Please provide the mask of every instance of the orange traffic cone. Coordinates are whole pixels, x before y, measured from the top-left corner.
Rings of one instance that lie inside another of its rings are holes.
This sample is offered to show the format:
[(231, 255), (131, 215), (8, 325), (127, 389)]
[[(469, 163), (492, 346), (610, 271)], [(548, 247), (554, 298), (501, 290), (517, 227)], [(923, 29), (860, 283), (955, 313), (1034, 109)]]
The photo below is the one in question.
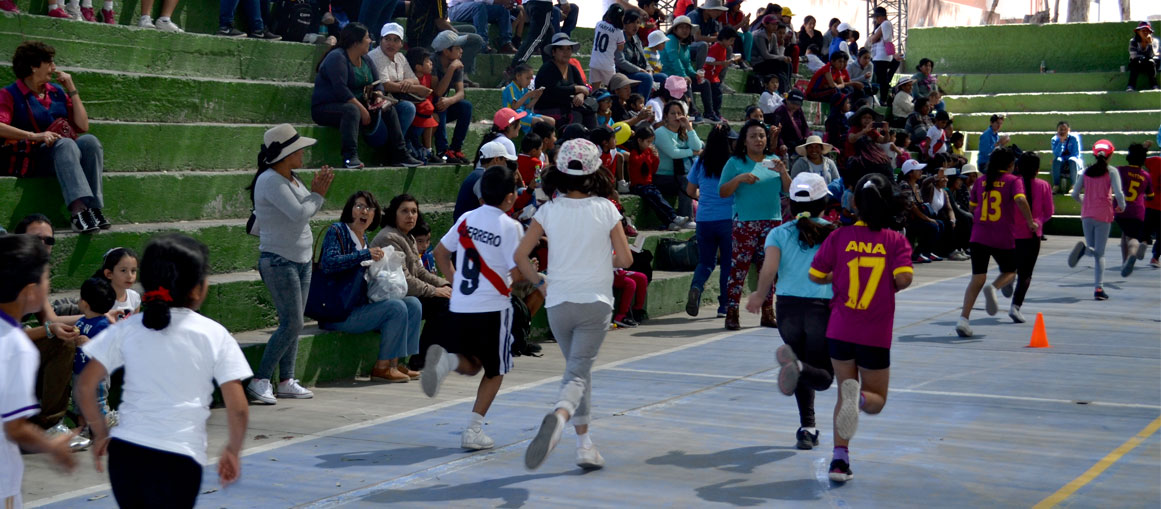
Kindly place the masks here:
[(1050, 348), (1051, 346), (1048, 341), (1042, 313), (1037, 313), (1037, 315), (1033, 331), (1028, 348)]

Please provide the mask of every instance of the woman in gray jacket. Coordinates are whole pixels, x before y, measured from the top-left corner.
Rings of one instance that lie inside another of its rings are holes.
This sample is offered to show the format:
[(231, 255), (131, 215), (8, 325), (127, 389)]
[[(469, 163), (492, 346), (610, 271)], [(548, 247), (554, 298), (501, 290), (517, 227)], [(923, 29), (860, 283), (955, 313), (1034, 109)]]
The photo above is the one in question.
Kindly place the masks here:
[(616, 71), (625, 75), (632, 80), (640, 81), (635, 91), (647, 99), (651, 97), (654, 83), (663, 84), (668, 76), (662, 73), (653, 71), (644, 53), (640, 38), (636, 37), (642, 20), (639, 12), (629, 10), (624, 17), (624, 26), (623, 30), (625, 39), (623, 50), (614, 53)]

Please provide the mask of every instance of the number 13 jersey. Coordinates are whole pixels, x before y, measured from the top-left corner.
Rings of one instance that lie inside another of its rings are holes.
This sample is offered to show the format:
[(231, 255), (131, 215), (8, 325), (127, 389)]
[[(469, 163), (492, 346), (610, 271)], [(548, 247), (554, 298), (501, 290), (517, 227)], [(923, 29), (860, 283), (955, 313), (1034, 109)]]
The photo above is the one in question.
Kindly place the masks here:
[(810, 273), (820, 279), (833, 272), (831, 311), (826, 337), (851, 343), (886, 348), (891, 345), (895, 304), (894, 275), (912, 272), (911, 247), (903, 234), (886, 228), (875, 232), (860, 221), (853, 226), (842, 227), (830, 234), (822, 244), (811, 265)]
[(986, 179), (981, 177), (975, 182), (970, 195), (970, 203), (973, 213), (973, 224), (970, 241), (998, 249), (1015, 249), (1013, 229), (1017, 219), (1024, 220), (1014, 201), (1017, 196), (1025, 196), (1023, 180), (1010, 173), (1003, 173), (993, 184), (991, 190), (986, 190)]
[[(478, 313), (499, 311), (508, 309), (510, 305), (508, 290), (511, 284), (511, 270), (515, 268), (514, 254), (523, 236), (523, 227), (498, 208), (485, 205), (462, 215), (454, 226), (443, 236), (440, 242), (445, 248), (456, 254), (456, 270), (452, 286), (453, 292), (449, 306), (450, 311), (458, 313)], [(461, 240), (460, 225), (466, 225), (465, 234), (470, 238), (472, 247), (468, 247)], [(496, 284), (487, 275), (488, 269), (498, 276)], [(503, 293), (496, 285), (503, 286)]]

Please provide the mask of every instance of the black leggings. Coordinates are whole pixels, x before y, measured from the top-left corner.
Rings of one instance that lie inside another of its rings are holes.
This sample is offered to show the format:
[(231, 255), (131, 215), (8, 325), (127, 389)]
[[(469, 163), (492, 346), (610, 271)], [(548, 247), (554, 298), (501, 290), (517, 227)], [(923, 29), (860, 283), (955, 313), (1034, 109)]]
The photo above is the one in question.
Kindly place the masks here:
[(1016, 306), (1022, 306), (1026, 294), (1030, 286), (1033, 272), (1035, 267), (1040, 250), (1041, 242), (1037, 236), (1032, 238), (1015, 240), (1015, 249), (1017, 261), (1017, 281), (1012, 300), (1012, 304)]
[(830, 314), (829, 300), (786, 296), (776, 296), (776, 315), (779, 319), (779, 332), (784, 342), (790, 346), (803, 365), (795, 395), (802, 427), (815, 427), (815, 416), (814, 407), (815, 391), (826, 390), (832, 383), (834, 374), (827, 343), (826, 331)]
[(1139, 76), (1144, 76), (1146, 79), (1146, 89), (1157, 86), (1158, 82), (1157, 73), (1158, 75), (1157, 65), (1154, 60), (1131, 60), (1128, 65), (1129, 78), (1128, 85), (1136, 89), (1139, 80)]
[(449, 334), (448, 326), (451, 322), (451, 313), (449, 309), (450, 299), (439, 297), (419, 297), (422, 308), (423, 323), (418, 354), (410, 356), (408, 360), (408, 367), (413, 370), (420, 370), (424, 365), (426, 352), (428, 348)]
[(119, 507), (125, 509), (166, 507), (171, 508), (194, 508), (201, 485), (203, 467), (189, 456), (154, 449), (113, 438), (108, 445), (108, 473), (114, 496)]

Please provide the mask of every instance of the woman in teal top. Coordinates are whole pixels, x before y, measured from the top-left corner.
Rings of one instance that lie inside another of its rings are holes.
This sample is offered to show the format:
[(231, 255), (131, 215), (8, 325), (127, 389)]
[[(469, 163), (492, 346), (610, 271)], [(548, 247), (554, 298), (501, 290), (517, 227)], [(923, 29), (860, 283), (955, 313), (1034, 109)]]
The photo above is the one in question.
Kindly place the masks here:
[[(765, 127), (761, 122), (750, 120), (742, 127), (732, 156), (721, 173), (719, 193), (722, 197), (734, 197), (734, 222), (732, 236), (732, 255), (725, 326), (729, 330), (740, 330), (738, 305), (751, 262), (761, 269), (765, 258), (764, 243), (771, 230), (781, 225), (781, 195), (790, 185), (789, 173), (785, 165), (777, 156), (764, 154), (767, 144)], [(762, 309), (761, 326), (777, 328), (773, 304), (773, 295), (768, 295)]]
[[(693, 28), (689, 18), (685, 16), (677, 16), (668, 32), (668, 41), (660, 56), (663, 73), (672, 76), (680, 76), (686, 79), (690, 92), (700, 92), (702, 99), (704, 111), (714, 111), (712, 105), (712, 96), (709, 81), (698, 75), (698, 69), (694, 67), (690, 52), (690, 45), (695, 41), (692, 32)], [(700, 116), (696, 110), (691, 109), (690, 113), (700, 122)]]
[(658, 151), (659, 159), (658, 169), (653, 178), (653, 182), (668, 200), (677, 195), (678, 201), (677, 214), (681, 216), (692, 217), (692, 199), (685, 191), (687, 184), (685, 176), (692, 168), (697, 157), (701, 155), (703, 144), (693, 128), (689, 117), (685, 115), (682, 103), (678, 101), (670, 101), (665, 106), (663, 113), (664, 125), (655, 131), (655, 145)]

